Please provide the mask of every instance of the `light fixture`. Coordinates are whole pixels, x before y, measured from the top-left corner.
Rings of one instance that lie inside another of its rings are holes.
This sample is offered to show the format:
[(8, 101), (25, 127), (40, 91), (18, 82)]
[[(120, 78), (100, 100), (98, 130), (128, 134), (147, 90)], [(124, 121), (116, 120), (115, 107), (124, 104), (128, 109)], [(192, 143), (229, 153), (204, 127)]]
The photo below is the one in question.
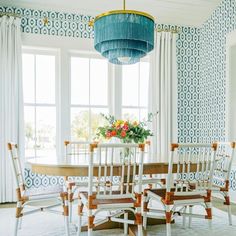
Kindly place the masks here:
[(103, 56), (108, 59), (110, 63), (122, 65), (133, 64), (139, 62), (141, 58), (147, 55), (154, 47), (154, 18), (147, 13), (138, 11), (130, 10), (126, 10), (125, 4), (125, 0), (123, 0), (124, 5), (123, 10), (115, 10), (100, 14), (101, 15), (96, 16), (93, 24), (94, 28), (94, 46), (97, 51)]

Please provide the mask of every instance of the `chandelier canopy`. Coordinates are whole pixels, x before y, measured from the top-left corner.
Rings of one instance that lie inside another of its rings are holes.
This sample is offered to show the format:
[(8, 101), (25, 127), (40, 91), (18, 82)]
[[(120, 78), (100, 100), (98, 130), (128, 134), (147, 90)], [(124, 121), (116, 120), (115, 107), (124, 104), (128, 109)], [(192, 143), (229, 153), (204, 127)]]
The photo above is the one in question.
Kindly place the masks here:
[(139, 62), (141, 58), (147, 55), (154, 47), (154, 18), (150, 15), (146, 13), (132, 10), (125, 10), (125, 0), (124, 1), (124, 10), (116, 10), (103, 13), (97, 16), (94, 21), (94, 46), (97, 51), (104, 57), (108, 59), (110, 63), (122, 65), (133, 64)]

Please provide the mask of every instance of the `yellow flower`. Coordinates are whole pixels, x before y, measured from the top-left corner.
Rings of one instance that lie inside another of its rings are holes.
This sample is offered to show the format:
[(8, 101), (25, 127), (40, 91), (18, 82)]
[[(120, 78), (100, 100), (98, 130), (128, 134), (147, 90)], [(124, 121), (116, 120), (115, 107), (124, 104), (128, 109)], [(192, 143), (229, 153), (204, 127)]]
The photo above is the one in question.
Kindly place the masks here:
[(138, 126), (138, 122), (136, 121), (134, 121), (133, 124), (133, 126)]
[(123, 124), (125, 122), (122, 120), (117, 120), (115, 123), (116, 128), (117, 127)]

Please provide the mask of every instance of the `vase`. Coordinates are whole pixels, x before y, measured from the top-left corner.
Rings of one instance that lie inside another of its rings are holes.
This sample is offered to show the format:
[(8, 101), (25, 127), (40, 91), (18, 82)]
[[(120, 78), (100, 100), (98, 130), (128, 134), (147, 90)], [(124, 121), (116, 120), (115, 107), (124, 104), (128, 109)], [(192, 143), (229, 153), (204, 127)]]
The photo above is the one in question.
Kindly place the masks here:
[[(123, 148), (125, 149), (119, 150), (119, 152), (115, 154), (121, 163), (126, 164), (129, 162), (129, 155), (132, 155), (132, 150), (131, 152), (130, 148), (125, 148), (127, 147)], [(127, 142), (123, 142), (123, 140), (115, 137), (112, 137), (109, 141), (109, 143), (113, 143), (113, 144), (117, 143), (119, 144), (123, 143), (125, 144), (132, 143), (132, 141), (129, 142), (125, 141)]]

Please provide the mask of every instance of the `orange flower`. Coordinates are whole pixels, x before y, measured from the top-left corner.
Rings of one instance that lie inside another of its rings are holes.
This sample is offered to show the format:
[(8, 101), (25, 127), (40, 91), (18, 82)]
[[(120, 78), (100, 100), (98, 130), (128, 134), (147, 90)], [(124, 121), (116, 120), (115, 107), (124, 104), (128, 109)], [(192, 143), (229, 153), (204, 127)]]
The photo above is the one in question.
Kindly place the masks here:
[(117, 134), (118, 133), (114, 130), (112, 130), (111, 135), (112, 136), (116, 136)]
[(123, 139), (126, 135), (126, 133), (123, 129), (121, 132), (121, 137), (123, 137)]

